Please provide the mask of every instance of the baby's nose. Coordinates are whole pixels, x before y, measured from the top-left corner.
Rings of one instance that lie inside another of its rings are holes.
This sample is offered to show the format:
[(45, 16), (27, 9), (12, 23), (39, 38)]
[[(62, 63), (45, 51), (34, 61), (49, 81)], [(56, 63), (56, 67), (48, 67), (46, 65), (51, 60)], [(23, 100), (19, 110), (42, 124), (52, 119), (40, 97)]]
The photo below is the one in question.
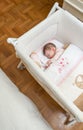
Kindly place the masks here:
[(49, 53), (47, 56), (49, 59), (51, 57)]

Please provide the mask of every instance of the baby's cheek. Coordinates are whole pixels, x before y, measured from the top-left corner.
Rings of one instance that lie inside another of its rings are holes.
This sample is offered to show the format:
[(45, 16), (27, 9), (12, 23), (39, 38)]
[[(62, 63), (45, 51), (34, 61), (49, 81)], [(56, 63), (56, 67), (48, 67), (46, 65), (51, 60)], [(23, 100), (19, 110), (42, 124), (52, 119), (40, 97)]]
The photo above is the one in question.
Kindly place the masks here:
[(53, 50), (50, 55), (51, 58), (53, 58), (55, 54), (55, 52)]

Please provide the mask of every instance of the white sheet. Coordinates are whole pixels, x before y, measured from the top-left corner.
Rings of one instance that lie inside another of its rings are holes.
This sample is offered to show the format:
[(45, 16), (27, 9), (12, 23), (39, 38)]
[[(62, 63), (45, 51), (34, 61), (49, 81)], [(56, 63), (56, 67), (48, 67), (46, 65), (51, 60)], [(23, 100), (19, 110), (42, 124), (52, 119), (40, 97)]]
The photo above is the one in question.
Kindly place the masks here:
[(0, 68), (0, 130), (52, 130), (52, 129), (48, 124), (42, 117), (35, 105), (33, 104), (31, 100), (18, 91), (18, 89), (16, 87), (7, 77), (2, 71)]

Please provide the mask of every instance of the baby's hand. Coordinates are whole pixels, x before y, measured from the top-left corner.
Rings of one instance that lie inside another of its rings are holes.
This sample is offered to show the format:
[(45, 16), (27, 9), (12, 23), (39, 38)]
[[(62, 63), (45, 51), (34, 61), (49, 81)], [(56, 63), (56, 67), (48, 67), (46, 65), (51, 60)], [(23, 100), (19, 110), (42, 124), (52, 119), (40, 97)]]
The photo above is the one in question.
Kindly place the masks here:
[(48, 60), (46, 64), (45, 69), (47, 69), (49, 67), (52, 62), (51, 60)]
[(46, 64), (50, 65), (52, 62), (51, 60), (48, 60)]

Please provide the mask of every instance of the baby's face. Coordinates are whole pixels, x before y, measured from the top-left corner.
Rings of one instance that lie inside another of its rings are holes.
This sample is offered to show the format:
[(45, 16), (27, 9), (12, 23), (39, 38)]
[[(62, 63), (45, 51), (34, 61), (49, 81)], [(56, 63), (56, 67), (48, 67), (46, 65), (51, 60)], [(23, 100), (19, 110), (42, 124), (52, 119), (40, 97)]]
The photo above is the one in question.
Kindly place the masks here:
[(54, 47), (50, 47), (52, 48), (45, 50), (45, 56), (50, 59), (54, 57), (56, 52), (56, 49)]

